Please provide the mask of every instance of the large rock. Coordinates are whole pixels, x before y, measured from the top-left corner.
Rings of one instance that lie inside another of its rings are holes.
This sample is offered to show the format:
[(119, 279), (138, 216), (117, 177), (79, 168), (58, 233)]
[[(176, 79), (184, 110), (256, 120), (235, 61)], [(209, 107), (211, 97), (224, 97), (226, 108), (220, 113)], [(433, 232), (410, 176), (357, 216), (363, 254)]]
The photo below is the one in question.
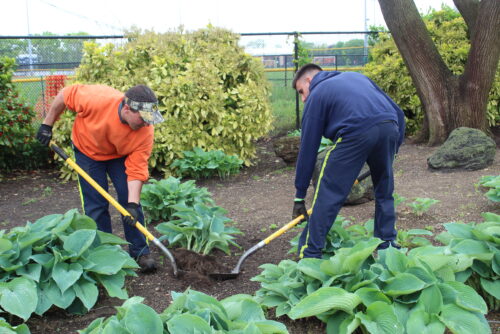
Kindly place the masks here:
[(274, 150), (277, 156), (282, 158), (287, 164), (294, 164), (297, 160), (298, 154), (300, 146), (300, 136), (285, 136), (277, 139), (274, 143)]
[[(371, 177), (368, 177), (356, 184), (354, 184), (348, 197), (344, 205), (356, 205), (365, 203), (374, 199), (373, 183), (372, 182)], [(317, 183), (318, 179), (323, 163), (325, 157), (327, 152), (331, 147), (327, 147), (327, 148), (319, 153), (318, 154), (316, 163), (312, 178), (313, 185), (316, 190)], [(369, 166), (365, 164), (360, 173), (360, 176), (369, 170)]]
[(449, 137), (441, 147), (437, 149), (435, 153), (428, 158), (427, 161), (429, 168), (434, 169), (450, 170), (454, 169), (477, 170), (485, 168), (493, 163), (496, 151), (496, 145), (493, 140), (480, 130), (471, 128), (461, 127), (452, 131)]

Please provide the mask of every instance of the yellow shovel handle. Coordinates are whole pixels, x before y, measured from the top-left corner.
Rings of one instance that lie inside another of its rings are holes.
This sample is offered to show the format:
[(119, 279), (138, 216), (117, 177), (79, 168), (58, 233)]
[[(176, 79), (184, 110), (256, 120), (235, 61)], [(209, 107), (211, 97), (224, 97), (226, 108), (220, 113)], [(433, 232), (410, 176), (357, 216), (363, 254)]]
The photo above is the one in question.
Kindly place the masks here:
[[(120, 204), (93, 179), (78, 165), (61, 150), (62, 149), (57, 150), (53, 147), (52, 147), (70, 166), (76, 170), (79, 175), (80, 175), (90, 184), (105, 198), (124, 216), (131, 216), (131, 214)], [(155, 238), (143, 225), (136, 221), (135, 227), (146, 236), (149, 240), (153, 241)]]
[[(296, 225), (301, 222), (304, 217), (304, 215), (300, 215), (288, 223), (272, 234), (263, 240), (264, 243), (267, 244), (287, 231)], [(309, 216), (312, 214), (312, 209), (307, 210)]]

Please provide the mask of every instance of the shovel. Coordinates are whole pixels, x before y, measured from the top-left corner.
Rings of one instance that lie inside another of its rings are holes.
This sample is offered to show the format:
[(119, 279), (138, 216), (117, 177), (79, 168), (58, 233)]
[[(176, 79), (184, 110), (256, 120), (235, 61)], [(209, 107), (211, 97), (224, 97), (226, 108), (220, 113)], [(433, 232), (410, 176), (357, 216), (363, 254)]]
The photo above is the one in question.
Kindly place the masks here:
[[(246, 259), (248, 257), (255, 252), (268, 244), (273, 240), (292, 228), (303, 220), (304, 215), (300, 215), (270, 235), (266, 238), (262, 240), (258, 243), (245, 252), (239, 259), (238, 263), (230, 273), (213, 273), (209, 274), (209, 277), (215, 280), (222, 281), (227, 280), (234, 279), (240, 274), (240, 270), (243, 263)], [(371, 174), (369, 170), (359, 176), (356, 180), (354, 184), (357, 184), (366, 178)], [(310, 215), (312, 214), (312, 209), (310, 209), (306, 212)]]
[[(131, 214), (122, 206), (107, 192), (94, 180), (79, 166), (71, 159), (68, 156), (63, 150), (56, 145), (52, 143), (51, 148), (55, 152), (76, 171), (81, 176), (90, 184), (106, 199), (124, 216), (131, 216)], [(156, 246), (160, 248), (163, 253), (168, 257), (171, 263), (173, 269), (173, 273), (176, 278), (178, 275), (178, 271), (177, 266), (175, 260), (173, 256), (164, 245), (147, 230), (143, 225), (136, 221), (135, 226), (139, 231), (145, 235), (147, 239), (153, 242)]]

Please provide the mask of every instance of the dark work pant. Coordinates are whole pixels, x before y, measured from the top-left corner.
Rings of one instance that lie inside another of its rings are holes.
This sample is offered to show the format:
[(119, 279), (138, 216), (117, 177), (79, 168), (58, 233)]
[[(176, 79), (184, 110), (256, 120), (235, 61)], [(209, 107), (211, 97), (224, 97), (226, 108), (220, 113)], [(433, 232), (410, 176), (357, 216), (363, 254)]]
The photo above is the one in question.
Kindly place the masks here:
[[(95, 181), (105, 190), (108, 191), (108, 174), (117, 193), (119, 204), (125, 207), (128, 202), (128, 193), (127, 176), (125, 172), (125, 157), (103, 161), (96, 161), (88, 157), (81, 152), (74, 146), (75, 156), (76, 163)], [(85, 214), (95, 220), (100, 231), (112, 233), (111, 217), (109, 211), (109, 202), (91, 185), (83, 178), (79, 175), (79, 184), (81, 195), (83, 209)], [(123, 225), (126, 240), (130, 243), (129, 248), (129, 252), (132, 257), (136, 257), (140, 255), (149, 254), (149, 250), (144, 235), (136, 228), (124, 223), (123, 224), (123, 215), (121, 218)], [(140, 206), (138, 219), (140, 223), (144, 223), (144, 215)]]
[(326, 237), (349, 193), (365, 162), (369, 165), (374, 186), (375, 201), (374, 236), (384, 240), (392, 240), (396, 239), (394, 201), (393, 197), (394, 183), (392, 166), (396, 152), (399, 135), (398, 127), (394, 121), (380, 123), (373, 126), (364, 133), (353, 137), (347, 136), (336, 140), (335, 144), (326, 155), (317, 184), (312, 206), (313, 212), (299, 239), (299, 256), (321, 258), (321, 249), (324, 248)]

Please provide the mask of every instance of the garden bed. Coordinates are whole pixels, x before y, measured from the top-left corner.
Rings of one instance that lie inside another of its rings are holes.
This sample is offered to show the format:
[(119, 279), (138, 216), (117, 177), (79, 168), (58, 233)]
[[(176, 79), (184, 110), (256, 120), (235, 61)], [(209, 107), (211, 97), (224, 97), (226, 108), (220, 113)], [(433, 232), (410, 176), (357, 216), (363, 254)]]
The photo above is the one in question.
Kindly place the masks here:
[[(274, 231), (274, 224), (279, 227), (290, 221), (294, 188), (294, 169), (275, 156), (272, 147), (272, 138), (259, 141), (258, 158), (255, 165), (245, 169), (238, 175), (225, 180), (213, 179), (198, 181), (196, 185), (207, 187), (217, 204), (228, 211), (227, 216), (235, 221), (244, 235), (236, 235), (236, 241), (243, 249), (234, 249), (231, 257), (219, 251), (209, 256), (202, 257), (182, 250), (172, 250), (183, 273), (178, 278), (174, 278), (168, 260), (153, 246), (153, 253), (161, 264), (159, 270), (154, 274), (128, 278), (126, 284), (129, 296), (141, 296), (145, 298), (144, 303), (161, 313), (171, 302), (170, 291), (181, 292), (189, 288), (209, 294), (218, 299), (241, 293), (253, 294), (261, 285), (249, 279), (260, 273), (259, 265), (266, 263), (276, 264), (286, 258), (295, 259), (294, 254), (288, 254), (290, 247), (289, 241), (301, 230), (294, 229), (267, 245), (246, 260), (237, 279), (220, 282), (211, 280), (207, 274), (213, 271), (230, 271), (236, 264), (242, 253)], [(409, 199), (420, 197), (432, 198), (441, 201), (419, 217), (403, 204), (399, 206), (397, 227), (403, 229), (434, 227), (434, 235), (443, 230), (441, 223), (453, 221), (482, 221), (481, 212), (490, 212), (500, 214), (499, 206), (486, 198), (475, 185), (483, 175), (500, 175), (500, 154), (498, 148), (494, 164), (485, 170), (475, 171), (459, 171), (451, 173), (433, 172), (427, 169), (426, 159), (436, 149), (408, 143), (402, 146), (395, 165), (396, 193)], [(44, 171), (12, 173), (0, 182), (0, 221), (2, 229), (10, 229), (53, 213), (63, 213), (81, 205), (77, 189), (76, 182), (61, 183), (55, 171)], [(73, 333), (88, 326), (97, 317), (107, 317), (116, 313), (114, 306), (122, 305), (122, 300), (101, 296), (94, 308), (88, 314), (81, 316), (68, 315), (59, 309), (50, 310), (42, 317), (34, 316), (27, 322), (32, 333)], [(291, 333), (325, 333), (323, 324), (316, 319), (293, 321), (284, 317), (276, 319), (285, 323)], [(353, 222), (362, 223), (373, 216), (373, 201), (361, 205), (344, 207), (340, 214)], [(499, 315), (491, 312), (488, 316), (493, 333), (500, 331)], [(115, 233), (123, 237), (122, 227), (115, 223)], [(118, 212), (112, 208), (113, 221), (118, 221)], [(152, 223), (148, 228), (153, 234), (158, 235)], [(310, 188), (307, 203), (311, 203), (312, 188)]]

